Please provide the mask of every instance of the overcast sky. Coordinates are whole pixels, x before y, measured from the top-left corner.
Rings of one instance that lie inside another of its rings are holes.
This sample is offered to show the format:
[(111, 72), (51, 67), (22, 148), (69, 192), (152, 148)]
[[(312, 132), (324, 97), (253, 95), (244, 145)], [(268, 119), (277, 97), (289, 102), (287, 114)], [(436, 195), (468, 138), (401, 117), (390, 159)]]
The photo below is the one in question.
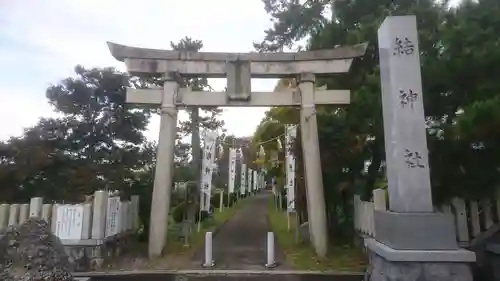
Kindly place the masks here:
[[(141, 1), (97, 0), (0, 0), (0, 65), (2, 70), (0, 77), (0, 103), (3, 107), (0, 111), (0, 140), (21, 135), (24, 128), (34, 125), (40, 116), (55, 116), (45, 97), (45, 91), (47, 86), (73, 74), (73, 69), (76, 64), (81, 64), (86, 67), (96, 67), (114, 66), (121, 70), (125, 70), (123, 65), (112, 58), (106, 46), (106, 41), (135, 46), (155, 48), (169, 48), (171, 40), (175, 42), (186, 36), (204, 41), (204, 51), (239, 52), (253, 51), (252, 42), (260, 40), (264, 37), (264, 30), (270, 26), (270, 21), (260, 0), (213, 0), (209, 1), (195, 0), (170, 1), (164, 0), (145, 0)], [(227, 108), (222, 117), (229, 132), (238, 136), (251, 135), (262, 118), (266, 108)], [(277, 80), (256, 80), (252, 86), (253, 90), (260, 91), (272, 90)], [(148, 138), (156, 141), (158, 133), (158, 117), (153, 117), (147, 133)], [(226, 81), (219, 79), (210, 83), (216, 89), (223, 89)]]
[[(0, 0), (0, 121), (0, 140), (21, 135), (24, 128), (34, 125), (40, 116), (55, 116), (45, 97), (45, 90), (49, 85), (73, 74), (73, 69), (76, 64), (81, 64), (86, 67), (97, 67), (114, 66), (121, 70), (125, 71), (123, 64), (116, 61), (110, 55), (106, 45), (106, 41), (135, 46), (155, 48), (169, 48), (171, 40), (175, 42), (186, 36), (204, 41), (204, 51), (241, 52), (253, 51), (252, 43), (263, 38), (264, 32), (271, 24), (268, 16), (265, 12), (261, 0), (144, 0), (140, 1), (118, 0)], [(222, 117), (230, 134), (241, 136), (251, 135), (263, 116), (266, 108), (227, 108)], [(252, 83), (252, 89), (258, 91), (272, 90), (277, 80), (257, 80)], [(147, 134), (149, 139), (156, 140), (158, 135), (159, 119), (156, 115), (151, 121)], [(216, 89), (223, 89), (226, 81), (219, 79), (210, 83)], [(184, 113), (180, 118), (186, 118)]]

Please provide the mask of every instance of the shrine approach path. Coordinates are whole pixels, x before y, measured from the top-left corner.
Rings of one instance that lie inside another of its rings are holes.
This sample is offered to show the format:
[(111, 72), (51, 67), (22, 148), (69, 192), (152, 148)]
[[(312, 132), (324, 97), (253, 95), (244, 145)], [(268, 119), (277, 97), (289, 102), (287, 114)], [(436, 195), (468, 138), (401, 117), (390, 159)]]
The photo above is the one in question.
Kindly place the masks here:
[[(268, 217), (268, 202), (273, 194), (268, 190), (264, 190), (244, 200), (247, 200), (238, 212), (218, 230), (213, 239), (213, 258), (215, 261), (214, 269), (241, 270), (263, 270), (266, 262), (267, 233), (271, 230)], [(291, 268), (285, 263), (284, 255), (278, 246), (278, 242), (275, 237), (275, 256), (278, 265), (276, 269), (283, 270), (287, 270)], [(204, 260), (204, 247), (194, 254), (193, 263), (200, 267)]]

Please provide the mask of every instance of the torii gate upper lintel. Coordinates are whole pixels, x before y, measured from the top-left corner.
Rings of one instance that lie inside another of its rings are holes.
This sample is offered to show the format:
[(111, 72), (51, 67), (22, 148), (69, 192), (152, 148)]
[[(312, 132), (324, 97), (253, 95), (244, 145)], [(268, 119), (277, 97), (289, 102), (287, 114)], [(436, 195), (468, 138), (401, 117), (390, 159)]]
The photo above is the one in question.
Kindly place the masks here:
[[(286, 76), (298, 74), (290, 66), (288, 69), (278, 68), (276, 72), (271, 71), (261, 72), (261, 66), (268, 65), (272, 63), (285, 63), (292, 64), (301, 62), (316, 61), (332, 62), (342, 60), (346, 60), (349, 67), (353, 59), (362, 56), (366, 53), (367, 43), (363, 43), (352, 46), (334, 48), (310, 51), (294, 52), (262, 53), (251, 52), (247, 53), (203, 52), (195, 52), (155, 49), (132, 47), (110, 42), (106, 42), (113, 58), (126, 63), (130, 73), (135, 74), (145, 73), (150, 74), (164, 74), (168, 70), (173, 71), (180, 61), (205, 62), (212, 66), (219, 66), (228, 62), (241, 61), (246, 61), (254, 63), (251, 74), (252, 78), (282, 78)], [(223, 67), (215, 67), (208, 69), (197, 69), (193, 67), (185, 66), (176, 70), (183, 76), (190, 77), (227, 78), (227, 73)], [(319, 76), (328, 75), (334, 73), (344, 73), (345, 71), (337, 66), (330, 66), (302, 72), (309, 72)], [(150, 66), (151, 61), (155, 61), (160, 62), (154, 67)], [(168, 61), (170, 65), (161, 65), (161, 61)]]
[[(301, 106), (301, 133), (308, 206), (309, 227), (312, 243), (318, 256), (325, 256), (327, 249), (326, 215), (322, 177), (317, 124), (315, 113), (315, 104), (348, 104), (350, 100), (350, 90), (319, 90), (314, 87), (315, 77), (348, 72), (354, 59), (364, 55), (367, 47), (366, 43), (348, 47), (292, 53), (227, 53), (174, 51), (131, 47), (108, 42), (109, 51), (116, 59), (125, 63), (129, 73), (134, 75), (165, 76), (164, 89), (127, 89), (126, 103), (161, 104), (160, 135), (158, 142), (157, 160), (152, 201), (149, 246), (149, 256), (153, 257), (162, 255), (166, 244), (168, 217), (172, 182), (173, 156), (177, 114), (177, 107), (204, 106)], [(187, 88), (181, 88), (172, 73), (185, 77), (227, 78), (227, 92), (212, 92), (192, 91)], [(298, 77), (299, 88), (276, 92), (251, 92), (251, 78), (285, 78)]]

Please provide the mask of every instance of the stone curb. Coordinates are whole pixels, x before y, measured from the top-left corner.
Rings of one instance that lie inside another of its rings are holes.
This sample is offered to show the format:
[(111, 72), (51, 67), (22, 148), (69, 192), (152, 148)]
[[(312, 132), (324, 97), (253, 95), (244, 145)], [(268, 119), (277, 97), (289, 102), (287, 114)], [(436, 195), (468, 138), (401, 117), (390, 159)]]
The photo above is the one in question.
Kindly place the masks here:
[(157, 271), (133, 271), (111, 272), (97, 272), (74, 275), (78, 277), (86, 277), (90, 281), (149, 281), (154, 281), (185, 280), (203, 278), (203, 280), (212, 281), (227, 279), (228, 281), (233, 280), (248, 280), (256, 278), (255, 280), (272, 280), (277, 281), (281, 280), (312, 281), (362, 281), (364, 276), (362, 273), (336, 272), (304, 271), (273, 271), (229, 270), (181, 270), (163, 271), (159, 270)]
[(125, 271), (103, 272), (77, 272), (72, 274), (77, 278), (100, 276), (117, 276), (136, 275), (159, 274), (177, 274), (200, 275), (226, 275), (230, 276), (232, 275), (236, 276), (245, 275), (285, 275), (296, 274), (303, 275), (342, 276), (349, 276), (354, 275), (363, 277), (364, 273), (356, 272), (334, 271), (315, 271), (293, 270), (271, 270), (273, 271), (265, 270), (232, 270), (214, 269), (212, 270), (198, 269), (187, 270), (137, 270)]

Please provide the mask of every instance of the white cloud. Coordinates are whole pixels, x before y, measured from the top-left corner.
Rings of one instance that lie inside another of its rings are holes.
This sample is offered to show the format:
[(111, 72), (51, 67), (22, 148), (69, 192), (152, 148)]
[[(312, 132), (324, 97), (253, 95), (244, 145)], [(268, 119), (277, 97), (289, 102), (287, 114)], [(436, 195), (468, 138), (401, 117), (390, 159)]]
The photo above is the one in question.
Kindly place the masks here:
[(29, 100), (25, 100), (21, 97), (28, 97), (32, 95), (27, 89), (17, 88), (11, 89), (4, 87), (0, 87), (0, 98), (1, 102), (0, 119), (2, 121), (0, 127), (0, 140), (9, 138), (11, 136), (17, 136), (22, 134), (24, 129), (35, 124), (41, 116), (46, 117), (53, 117), (57, 116), (57, 113), (53, 112), (49, 106), (45, 98), (34, 97)]
[[(1, 123), (0, 130), (0, 139), (5, 139), (13, 135), (19, 135), (24, 128), (35, 124), (39, 117), (54, 115), (45, 99), (45, 90), (48, 85), (73, 74), (73, 68), (77, 63), (88, 67), (97, 66), (115, 66), (124, 71), (123, 65), (112, 58), (106, 46), (106, 40), (129, 45), (154, 48), (169, 48), (171, 40), (175, 42), (186, 36), (204, 41), (203, 51), (252, 52), (252, 42), (262, 39), (263, 31), (271, 24), (260, 0), (209, 1), (189, 0), (178, 1), (148, 0), (139, 2), (111, 0), (104, 1), (90, 0), (78, 0), (68, 1), (48, 0), (42, 1), (34, 0), (0, 1), (0, 64), (10, 72), (0, 78), (0, 104), (4, 110), (0, 112), (0, 118), (10, 121)], [(223, 115), (228, 131), (237, 135), (250, 135), (263, 117), (264, 108), (232, 108), (225, 110)], [(253, 81), (253, 89), (258, 90), (272, 90), (276, 81)], [(152, 139), (156, 139), (158, 134), (158, 118), (154, 117), (151, 122), (147, 135)], [(224, 81), (210, 81), (217, 90), (223, 88)]]

